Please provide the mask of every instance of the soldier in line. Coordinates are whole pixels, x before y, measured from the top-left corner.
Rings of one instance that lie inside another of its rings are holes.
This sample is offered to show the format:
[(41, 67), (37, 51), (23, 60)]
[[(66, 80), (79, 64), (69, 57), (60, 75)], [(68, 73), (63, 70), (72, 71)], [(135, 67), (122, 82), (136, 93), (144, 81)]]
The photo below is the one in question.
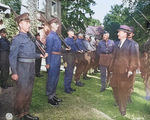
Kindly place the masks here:
[(15, 114), (18, 118), (18, 120), (22, 120), (26, 119), (31, 120), (39, 120), (39, 118), (37, 117), (32, 117), (29, 113), (29, 109), (31, 101), (32, 95), (33, 86), (34, 82), (34, 78), (35, 62), (35, 58), (46, 57), (49, 55), (47, 54), (46, 53), (44, 57), (42, 54), (36, 54), (35, 45), (28, 35), (29, 30), (30, 28), (30, 24), (29, 13), (24, 13), (15, 18), (15, 20), (18, 24), (20, 30), (18, 35), (13, 38), (13, 40), (10, 50), (9, 60), (12, 72), (12, 79), (16, 81), (17, 81), (17, 91), (15, 100), (15, 104), (14, 108), (15, 110)]
[[(114, 46), (114, 42), (111, 40), (109, 40), (109, 34), (106, 30), (103, 34), (103, 40), (98, 43), (97, 52), (97, 53), (99, 57), (100, 72), (101, 74), (101, 86), (102, 84), (100, 92), (104, 92), (106, 89), (106, 70), (107, 72), (107, 77), (109, 74), (109, 68), (110, 62), (112, 58), (112, 54)], [(107, 78), (109, 78), (108, 76)]]
[[(35, 75), (36, 77), (40, 77), (45, 76), (40, 74), (41, 64), (42, 58), (39, 58), (35, 60)], [(40, 41), (40, 35), (38, 32), (35, 36), (37, 41), (40, 45), (45, 47), (43, 43)], [(36, 53), (41, 54), (42, 54), (38, 47), (36, 45)]]
[(133, 82), (133, 78), (134, 78), (133, 74), (136, 69), (136, 66), (135, 59), (137, 59), (136, 55), (137, 53), (136, 46), (135, 48), (135, 43), (130, 40), (127, 39), (127, 37), (129, 33), (130, 29), (129, 27), (125, 25), (121, 25), (119, 29), (118, 30), (118, 39), (120, 39), (120, 41), (116, 42), (113, 53), (113, 57), (111, 61), (111, 63), (109, 69), (112, 73), (111, 83), (110, 83), (113, 90), (115, 101), (116, 99), (116, 104), (114, 105), (119, 105), (119, 109), (121, 116), (127, 115), (126, 114), (126, 106), (129, 92), (130, 88), (130, 86)]
[(71, 47), (71, 48), (70, 52), (66, 53), (64, 54), (66, 54), (65, 57), (65, 62), (67, 63), (65, 67), (65, 71), (64, 82), (64, 90), (65, 88), (64, 92), (68, 94), (70, 94), (75, 91), (77, 90), (71, 88), (71, 84), (73, 76), (73, 72), (75, 64), (75, 53), (79, 52), (79, 51), (76, 46), (75, 44), (75, 40), (73, 39), (74, 33), (74, 32), (73, 28), (68, 28), (67, 32), (68, 36), (65, 40), (66, 44)]
[(95, 56), (94, 53), (95, 49), (94, 48), (91, 44), (90, 41), (91, 43), (91, 37), (89, 35), (85, 35), (85, 40), (83, 41), (85, 45), (89, 51), (90, 54), (89, 54), (91, 58), (90, 63), (85, 66), (83, 73), (83, 79), (88, 80), (91, 78), (87, 76), (87, 72), (92, 68), (95, 62), (95, 58), (94, 60)]
[[(77, 57), (81, 59), (78, 59), (78, 63), (76, 65), (75, 78), (74, 78), (76, 82), (75, 85), (80, 87), (84, 86), (84, 82), (83, 84), (80, 80), (81, 74), (82, 74), (85, 67), (88, 63), (85, 59), (84, 54), (84, 53), (79, 54), (81, 55), (77, 55), (81, 57)], [(82, 32), (78, 33), (78, 38), (75, 43), (76, 43), (77, 48), (83, 52), (88, 50), (87, 49), (84, 44), (83, 41), (84, 38), (82, 33), (80, 33)]]
[(0, 75), (1, 73), (1, 81), (0, 79), (1, 86), (3, 89), (7, 89), (8, 87), (12, 87), (12, 85), (9, 85), (7, 82), (7, 81), (9, 77), (9, 59), (10, 45), (10, 41), (7, 40), (6, 36), (7, 32), (6, 34), (6, 29), (4, 28), (0, 30), (0, 36), (1, 34), (0, 43), (0, 59), (1, 63), (0, 65), (1, 71)]
[(50, 20), (48, 23), (50, 27), (50, 32), (47, 37), (46, 40), (46, 51), (49, 55), (46, 59), (46, 67), (48, 70), (48, 76), (46, 90), (46, 94), (48, 97), (48, 103), (52, 105), (59, 105), (59, 102), (62, 102), (62, 100), (56, 97), (56, 90), (59, 78), (60, 71), (61, 57), (61, 52), (63, 52), (67, 50), (68, 51), (71, 49), (67, 48), (62, 48), (61, 43), (61, 41), (57, 34), (57, 30), (58, 30), (60, 26), (60, 22), (58, 18), (53, 18), (55, 19)]
[[(139, 52), (139, 46), (137, 42), (133, 40), (134, 33), (135, 31), (134, 27), (131, 26), (130, 29), (132, 30), (129, 32), (128, 39), (131, 40), (133, 42), (134, 42), (137, 52), (136, 55), (137, 59), (135, 59), (136, 61), (135, 62), (138, 70), (139, 68), (140, 70), (140, 65)], [(133, 74), (134, 78), (133, 76), (133, 81), (131, 85), (130, 86), (128, 98), (128, 103), (132, 103), (131, 96), (134, 91), (134, 86), (136, 74), (136, 71), (134, 71)]]

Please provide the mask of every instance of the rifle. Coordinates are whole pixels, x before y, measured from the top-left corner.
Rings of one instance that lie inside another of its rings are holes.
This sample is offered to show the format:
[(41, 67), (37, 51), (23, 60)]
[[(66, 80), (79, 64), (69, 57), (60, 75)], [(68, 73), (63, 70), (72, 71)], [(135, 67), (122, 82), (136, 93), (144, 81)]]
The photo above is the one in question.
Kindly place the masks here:
[[(70, 49), (70, 47), (65, 43), (64, 39), (61, 34), (60, 32), (59, 34), (57, 34), (60, 39), (65, 46), (66, 48)], [(50, 27), (46, 18), (41, 14), (40, 15), (43, 19), (45, 24), (47, 24), (49, 28), (50, 28)]]
[[(38, 42), (35, 38), (33, 34), (29, 32), (27, 34), (28, 36), (35, 44), (39, 49), (41, 52), (44, 57), (45, 55), (45, 50), (44, 49)], [(11, 8), (11, 11), (15, 14), (16, 18), (18, 16), (16, 12)], [(45, 47), (45, 46), (44, 45), (44, 47)]]

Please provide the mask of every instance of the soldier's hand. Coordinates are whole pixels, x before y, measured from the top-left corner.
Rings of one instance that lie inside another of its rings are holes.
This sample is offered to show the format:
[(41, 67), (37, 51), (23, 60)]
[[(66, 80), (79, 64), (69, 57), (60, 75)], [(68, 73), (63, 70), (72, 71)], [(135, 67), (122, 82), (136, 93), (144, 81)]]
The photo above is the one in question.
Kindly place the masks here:
[(40, 57), (44, 58), (48, 57), (48, 53), (45, 53), (44, 57), (41, 53)]
[(18, 77), (19, 78), (17, 74), (13, 74), (11, 77), (13, 80), (18, 81)]
[(46, 64), (46, 68), (49, 69), (50, 67), (50, 65), (48, 64)]
[(70, 45), (69, 48), (66, 48), (66, 51), (70, 51), (71, 49)]

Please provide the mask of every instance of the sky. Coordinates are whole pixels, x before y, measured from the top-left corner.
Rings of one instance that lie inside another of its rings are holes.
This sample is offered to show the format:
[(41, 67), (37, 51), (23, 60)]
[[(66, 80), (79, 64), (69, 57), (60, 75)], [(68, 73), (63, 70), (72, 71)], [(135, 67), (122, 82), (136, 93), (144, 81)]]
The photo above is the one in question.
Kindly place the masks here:
[(95, 0), (96, 4), (95, 6), (91, 6), (91, 8), (95, 13), (95, 14), (91, 16), (95, 19), (99, 19), (102, 24), (103, 22), (104, 17), (108, 12), (109, 14), (110, 9), (111, 11), (111, 6), (115, 6), (113, 5), (118, 4), (118, 5), (122, 4), (122, 0)]

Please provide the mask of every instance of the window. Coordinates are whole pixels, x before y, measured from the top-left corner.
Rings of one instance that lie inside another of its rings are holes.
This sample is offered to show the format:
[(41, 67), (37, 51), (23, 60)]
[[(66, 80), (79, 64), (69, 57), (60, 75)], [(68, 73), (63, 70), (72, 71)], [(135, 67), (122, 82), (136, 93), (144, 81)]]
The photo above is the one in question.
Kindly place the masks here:
[(52, 1), (52, 16), (57, 16), (57, 3), (54, 1)]
[(38, 0), (38, 10), (42, 12), (45, 12), (46, 2), (45, 0)]

